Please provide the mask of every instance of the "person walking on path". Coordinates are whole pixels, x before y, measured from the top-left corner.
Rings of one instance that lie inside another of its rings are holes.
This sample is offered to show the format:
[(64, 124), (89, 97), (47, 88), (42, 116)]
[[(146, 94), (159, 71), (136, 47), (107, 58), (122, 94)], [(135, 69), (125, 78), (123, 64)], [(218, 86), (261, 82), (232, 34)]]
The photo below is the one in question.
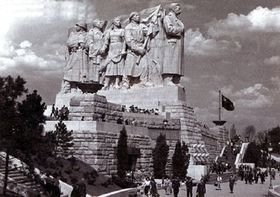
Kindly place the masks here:
[(159, 195), (157, 189), (157, 185), (154, 179), (155, 178), (151, 178), (150, 185), (150, 193), (152, 197), (158, 197)]
[(193, 188), (193, 181), (191, 177), (187, 176), (186, 181), (186, 187), (187, 197), (192, 197), (193, 196), (192, 192)]
[(235, 178), (232, 174), (229, 179), (229, 183), (230, 193), (233, 193), (234, 186), (235, 182)]
[(217, 185), (218, 183), (217, 187), (218, 186), (217, 190), (221, 190), (221, 186), (222, 178), (219, 174), (217, 177)]
[(174, 197), (178, 197), (179, 190), (180, 186), (180, 181), (178, 177), (175, 177), (172, 182), (172, 186), (174, 195)]
[(196, 197), (205, 197), (206, 190), (205, 183), (203, 179), (201, 179), (197, 186), (197, 192)]
[(144, 180), (144, 194), (148, 197), (150, 188), (150, 181), (149, 177), (145, 177), (147, 178)]
[(171, 180), (167, 177), (166, 181), (165, 182), (165, 186), (166, 184), (165, 189), (165, 193), (166, 195), (170, 195), (172, 192), (172, 184)]

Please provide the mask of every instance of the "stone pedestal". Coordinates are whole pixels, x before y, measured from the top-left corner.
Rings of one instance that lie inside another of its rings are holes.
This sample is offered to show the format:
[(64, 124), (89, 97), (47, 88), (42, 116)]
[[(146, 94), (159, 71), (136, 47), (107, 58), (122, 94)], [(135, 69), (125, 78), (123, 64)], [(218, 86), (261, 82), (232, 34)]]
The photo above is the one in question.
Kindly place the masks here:
[(138, 107), (147, 108), (155, 108), (169, 104), (174, 103), (178, 103), (185, 102), (186, 100), (186, 96), (185, 89), (177, 86), (159, 86), (159, 87), (137, 88), (136, 88), (121, 90), (115, 89), (117, 90), (101, 90), (97, 92), (100, 95), (102, 95), (106, 97), (109, 102), (125, 105), (130, 106), (130, 105), (134, 105)]

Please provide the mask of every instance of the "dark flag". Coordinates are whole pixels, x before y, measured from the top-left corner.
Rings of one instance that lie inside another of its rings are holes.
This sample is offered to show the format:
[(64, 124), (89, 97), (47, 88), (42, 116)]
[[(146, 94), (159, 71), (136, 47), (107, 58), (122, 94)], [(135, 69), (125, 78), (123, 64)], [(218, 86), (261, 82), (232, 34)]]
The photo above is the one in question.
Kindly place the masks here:
[(232, 101), (223, 95), (222, 96), (222, 107), (229, 111), (233, 111), (234, 109), (234, 105)]

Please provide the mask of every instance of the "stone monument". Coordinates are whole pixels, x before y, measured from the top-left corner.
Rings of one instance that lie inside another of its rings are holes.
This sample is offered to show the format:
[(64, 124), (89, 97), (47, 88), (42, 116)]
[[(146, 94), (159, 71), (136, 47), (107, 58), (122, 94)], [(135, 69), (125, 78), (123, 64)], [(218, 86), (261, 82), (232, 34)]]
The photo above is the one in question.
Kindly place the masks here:
[[(104, 163), (114, 166), (115, 159), (114, 154), (118, 132), (113, 129), (121, 127), (112, 125), (121, 119), (130, 122), (125, 124), (128, 129), (131, 148), (137, 148), (139, 160), (138, 167), (150, 169), (152, 165), (151, 160), (151, 151), (157, 136), (162, 132), (166, 135), (171, 147), (171, 157), (177, 140), (185, 141), (189, 145), (193, 163), (207, 163), (209, 157), (208, 148), (215, 154), (221, 149), (223, 141), (215, 142), (218, 137), (206, 131), (202, 124), (197, 121), (193, 108), (187, 104), (185, 88), (180, 82), (180, 78), (184, 75), (184, 32), (184, 23), (178, 18), (181, 13), (180, 5), (175, 2), (164, 8), (159, 6), (132, 13), (127, 16), (117, 17), (107, 23), (99, 19), (95, 19), (91, 24), (77, 23), (74, 30), (70, 33), (67, 43), (69, 53), (66, 62), (62, 87), (56, 98), (56, 107), (68, 106), (70, 110), (70, 120), (67, 124), (76, 136), (77, 154), (80, 158), (98, 169), (104, 167)], [(51, 129), (54, 123), (49, 123), (46, 130)], [(204, 143), (210, 138), (211, 144)], [(109, 173), (103, 169), (103, 173)], [(115, 172), (115, 167), (111, 168)]]

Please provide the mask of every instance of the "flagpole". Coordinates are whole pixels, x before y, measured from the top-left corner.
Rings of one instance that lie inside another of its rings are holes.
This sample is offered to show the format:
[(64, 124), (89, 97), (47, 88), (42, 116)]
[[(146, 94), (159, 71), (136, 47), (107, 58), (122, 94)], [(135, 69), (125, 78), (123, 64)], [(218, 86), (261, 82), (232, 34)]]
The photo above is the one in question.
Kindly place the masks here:
[(218, 102), (219, 100), (218, 113), (218, 120), (214, 120), (213, 123), (217, 126), (221, 126), (225, 124), (227, 122), (223, 120), (221, 120), (221, 116), (222, 102), (222, 98), (221, 100), (222, 97), (221, 90), (217, 91), (219, 92), (219, 98)]
[(217, 120), (221, 121), (221, 90), (219, 90), (219, 114), (218, 115), (219, 119)]

